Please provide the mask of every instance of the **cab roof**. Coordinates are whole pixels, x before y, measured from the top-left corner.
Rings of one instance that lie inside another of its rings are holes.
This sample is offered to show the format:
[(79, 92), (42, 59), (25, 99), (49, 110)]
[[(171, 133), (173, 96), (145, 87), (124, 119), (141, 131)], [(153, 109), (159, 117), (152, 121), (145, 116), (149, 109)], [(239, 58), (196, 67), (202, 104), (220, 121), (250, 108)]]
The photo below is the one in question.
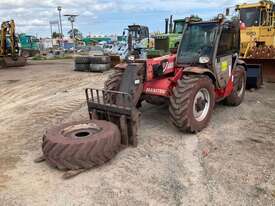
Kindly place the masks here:
[(246, 3), (238, 5), (237, 4), (237, 8), (236, 6), (237, 10), (239, 9), (254, 8), (272, 8), (273, 4), (274, 6), (273, 2), (269, 1), (263, 2), (265, 1), (261, 1), (257, 3)]

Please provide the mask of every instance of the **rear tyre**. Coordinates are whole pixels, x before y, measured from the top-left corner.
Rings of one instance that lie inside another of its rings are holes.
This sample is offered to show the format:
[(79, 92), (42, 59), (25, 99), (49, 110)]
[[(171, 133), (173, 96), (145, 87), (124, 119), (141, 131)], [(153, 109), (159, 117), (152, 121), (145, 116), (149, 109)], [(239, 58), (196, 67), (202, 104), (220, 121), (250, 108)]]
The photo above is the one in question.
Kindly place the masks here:
[(242, 66), (238, 66), (236, 70), (235, 70), (233, 74), (234, 80), (234, 88), (232, 92), (224, 101), (225, 104), (231, 106), (239, 106), (243, 101), (245, 95), (246, 83), (246, 72), (244, 67)]
[(196, 133), (207, 127), (212, 115), (215, 102), (214, 97), (215, 97), (214, 88), (212, 81), (209, 77), (205, 76), (184, 76), (182, 80), (179, 80), (177, 86), (173, 89), (172, 94), (170, 98), (170, 107), (169, 105), (170, 118), (173, 124), (182, 131), (185, 132)]
[(68, 123), (49, 129), (44, 136), (43, 139), (42, 149), (46, 160), (50, 165), (61, 170), (70, 170), (87, 169), (101, 165), (113, 158), (120, 148), (121, 142), (121, 135), (118, 127), (114, 124), (109, 122), (96, 120), (73, 123)]
[(92, 64), (110, 64), (111, 62), (111, 58), (108, 56), (92, 56), (94, 57), (89, 57), (91, 65)]
[[(115, 70), (115, 72), (111, 75), (109, 77), (104, 84), (104, 90), (117, 91), (119, 91), (121, 82), (123, 75), (124, 71), (122, 70)], [(116, 96), (113, 94), (109, 94), (104, 97), (106, 102), (111, 104), (115, 104), (116, 100)]]

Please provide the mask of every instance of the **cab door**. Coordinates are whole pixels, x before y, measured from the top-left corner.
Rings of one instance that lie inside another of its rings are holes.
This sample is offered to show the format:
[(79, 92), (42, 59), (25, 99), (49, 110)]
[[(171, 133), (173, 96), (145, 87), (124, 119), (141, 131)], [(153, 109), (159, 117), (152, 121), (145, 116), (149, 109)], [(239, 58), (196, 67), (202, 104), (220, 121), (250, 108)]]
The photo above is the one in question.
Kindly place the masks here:
[(236, 55), (238, 52), (237, 43), (238, 45), (238, 34), (227, 25), (224, 25), (224, 26), (221, 33), (219, 43), (218, 43), (216, 56), (215, 63), (215, 69), (219, 86), (221, 88), (225, 88), (227, 85), (231, 77), (232, 70), (234, 66), (236, 59)]

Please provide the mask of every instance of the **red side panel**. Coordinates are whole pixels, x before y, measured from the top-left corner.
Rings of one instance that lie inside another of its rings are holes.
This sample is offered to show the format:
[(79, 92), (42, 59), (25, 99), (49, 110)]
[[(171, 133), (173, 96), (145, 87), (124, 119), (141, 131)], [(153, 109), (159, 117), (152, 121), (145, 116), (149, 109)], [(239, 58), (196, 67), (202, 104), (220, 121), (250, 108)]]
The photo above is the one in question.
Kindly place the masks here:
[(151, 81), (144, 82), (143, 93), (152, 95), (169, 97), (171, 95), (171, 91), (176, 84), (177, 80), (182, 78), (183, 72), (183, 70), (179, 68), (173, 68), (174, 72), (175, 70), (175, 75), (172, 77), (165, 77), (158, 79), (153, 80)]
[(233, 75), (230, 79), (230, 80), (227, 85), (226, 88), (222, 89), (215, 89), (215, 93), (216, 95), (215, 97), (216, 101), (220, 101), (219, 100), (224, 98), (225, 97), (229, 96), (232, 92), (234, 88), (233, 79)]
[(147, 60), (147, 72), (146, 77), (147, 75), (147, 81), (153, 80), (154, 79), (153, 70), (153, 66), (156, 65), (162, 65), (163, 69), (163, 73), (164, 75), (170, 73), (174, 72), (175, 70), (175, 65), (176, 55), (174, 54), (172, 55), (168, 55)]
[(144, 83), (143, 92), (146, 94), (154, 95), (159, 96), (170, 96), (170, 89), (173, 83), (170, 79), (171, 78), (162, 78), (164, 79), (160, 79), (152, 81), (146, 82)]

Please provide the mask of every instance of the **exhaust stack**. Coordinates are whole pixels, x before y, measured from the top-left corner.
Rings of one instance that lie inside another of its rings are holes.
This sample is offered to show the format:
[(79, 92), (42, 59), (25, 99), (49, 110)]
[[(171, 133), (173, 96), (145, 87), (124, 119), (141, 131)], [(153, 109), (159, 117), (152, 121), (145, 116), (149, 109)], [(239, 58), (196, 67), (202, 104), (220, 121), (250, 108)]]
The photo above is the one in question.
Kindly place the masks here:
[(173, 29), (173, 15), (171, 15), (170, 18), (169, 29), (169, 33), (172, 33)]
[(167, 17), (165, 20), (165, 34), (168, 34), (169, 20)]

